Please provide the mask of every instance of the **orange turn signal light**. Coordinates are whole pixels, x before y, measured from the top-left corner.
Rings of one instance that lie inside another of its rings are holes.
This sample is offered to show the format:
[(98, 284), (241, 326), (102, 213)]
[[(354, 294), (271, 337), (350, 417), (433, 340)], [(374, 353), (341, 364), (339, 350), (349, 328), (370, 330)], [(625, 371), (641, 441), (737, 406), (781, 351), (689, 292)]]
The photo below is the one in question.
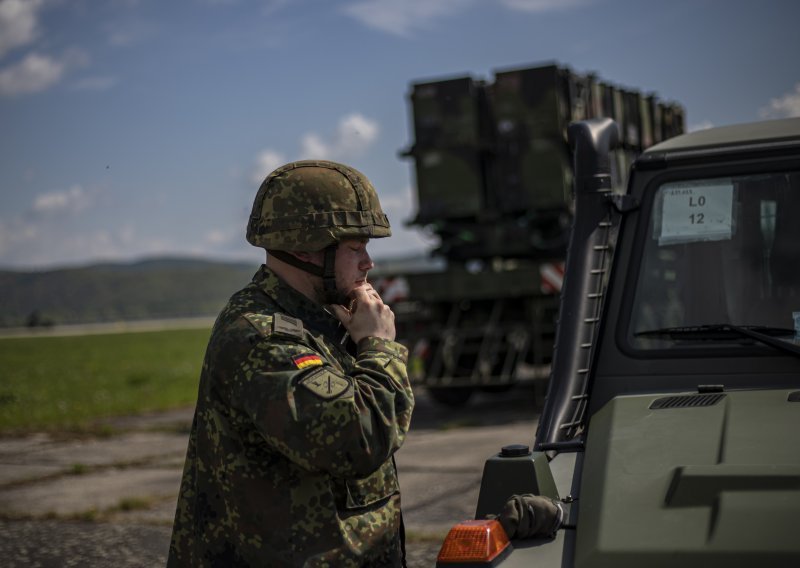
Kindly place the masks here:
[(472, 520), (464, 521), (454, 526), (449, 532), (443, 543), (437, 558), (437, 566), (445, 567), (457, 564), (468, 564), (474, 566), (494, 566), (506, 557), (511, 551), (511, 544), (502, 526), (497, 520)]

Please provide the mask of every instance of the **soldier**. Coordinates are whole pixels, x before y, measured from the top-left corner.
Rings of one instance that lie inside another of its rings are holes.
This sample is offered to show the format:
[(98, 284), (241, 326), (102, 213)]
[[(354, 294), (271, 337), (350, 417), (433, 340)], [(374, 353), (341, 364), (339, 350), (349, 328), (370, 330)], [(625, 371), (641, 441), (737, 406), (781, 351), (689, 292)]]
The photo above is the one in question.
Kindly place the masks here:
[(366, 249), (369, 239), (391, 236), (390, 227), (371, 182), (354, 168), (327, 161), (304, 161), (287, 164), (268, 175), (257, 193), (247, 231), (248, 242), (267, 250), (267, 259), (248, 286), (233, 295), (214, 325), (205, 358), (172, 535), (168, 566), (401, 566), (404, 562), (399, 485), (392, 455), (401, 447), (410, 424), (414, 401), (406, 370), (407, 349), (395, 342), (394, 315), (367, 281), (368, 272), (374, 265)]

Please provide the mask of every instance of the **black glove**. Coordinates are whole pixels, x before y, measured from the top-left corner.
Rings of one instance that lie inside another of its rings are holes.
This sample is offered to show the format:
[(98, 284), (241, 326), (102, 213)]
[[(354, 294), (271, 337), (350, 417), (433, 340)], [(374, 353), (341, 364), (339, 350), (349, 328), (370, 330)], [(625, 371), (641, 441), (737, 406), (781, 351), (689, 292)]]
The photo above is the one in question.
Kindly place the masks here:
[(564, 514), (562, 507), (558, 501), (551, 498), (530, 494), (513, 495), (506, 503), (500, 514), (491, 516), (499, 521), (503, 527), (509, 539), (524, 539), (539, 536), (552, 537), (561, 526)]

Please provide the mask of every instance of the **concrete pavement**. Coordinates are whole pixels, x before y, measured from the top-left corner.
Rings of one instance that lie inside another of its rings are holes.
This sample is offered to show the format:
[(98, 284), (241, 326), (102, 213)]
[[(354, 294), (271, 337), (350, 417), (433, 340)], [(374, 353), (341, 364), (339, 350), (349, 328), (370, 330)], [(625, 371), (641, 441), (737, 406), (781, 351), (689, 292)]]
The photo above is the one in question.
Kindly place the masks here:
[[(164, 564), (193, 410), (188, 408), (159, 414), (115, 419), (109, 423), (117, 434), (100, 437), (65, 438), (48, 434), (35, 434), (19, 438), (0, 438), (0, 554), (5, 566), (156, 566)], [(411, 433), (397, 457), (408, 541), (410, 567), (432, 566), (442, 537), (454, 522), (473, 517), (484, 460), (508, 443), (532, 443), (539, 408), (531, 390), (517, 390), (500, 395), (480, 395), (464, 409), (449, 410), (435, 405), (424, 393), (419, 394)]]

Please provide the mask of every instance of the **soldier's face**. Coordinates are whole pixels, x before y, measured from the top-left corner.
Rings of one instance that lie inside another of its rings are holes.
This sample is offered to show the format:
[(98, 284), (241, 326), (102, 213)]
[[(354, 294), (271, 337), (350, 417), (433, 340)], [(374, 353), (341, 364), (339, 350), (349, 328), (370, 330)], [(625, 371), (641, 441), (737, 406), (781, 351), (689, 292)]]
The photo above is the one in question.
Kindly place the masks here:
[(375, 266), (367, 250), (368, 239), (348, 239), (340, 242), (336, 254), (335, 266), (337, 287), (341, 295), (349, 299), (356, 288), (366, 285), (367, 281), (367, 273)]

